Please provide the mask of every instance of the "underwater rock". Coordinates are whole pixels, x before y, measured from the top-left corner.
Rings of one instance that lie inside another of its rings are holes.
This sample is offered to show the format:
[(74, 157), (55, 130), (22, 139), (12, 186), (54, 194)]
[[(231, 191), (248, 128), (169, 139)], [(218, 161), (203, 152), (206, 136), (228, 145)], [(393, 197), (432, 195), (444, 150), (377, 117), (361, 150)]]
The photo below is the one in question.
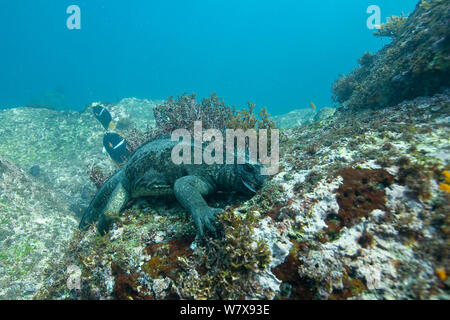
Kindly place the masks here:
[(74, 204), (69, 205), (69, 210), (71, 211), (80, 219), (82, 218), (83, 214), (87, 207), (79, 204), (74, 203)]
[(70, 239), (77, 223), (70, 212), (63, 197), (49, 186), (35, 179), (17, 166), (2, 158), (0, 170), (4, 169), (0, 181), (0, 299), (30, 299), (40, 289), (40, 274), (48, 267), (52, 260), (51, 254), (61, 255), (64, 242)]
[[(66, 197), (68, 203), (72, 203), (75, 199), (82, 199), (84, 205), (88, 205), (91, 199), (83, 193), (83, 187), (93, 185), (85, 171), (93, 164), (109, 175), (116, 169), (109, 157), (102, 152), (103, 148), (102, 141), (104, 130), (94, 117), (90, 107), (82, 112), (21, 107), (17, 108), (0, 110), (0, 137), (0, 153), (15, 164), (25, 168), (36, 166), (40, 168), (40, 178), (54, 185), (56, 190), (60, 190), (61, 196)], [(133, 98), (127, 98), (111, 106), (111, 112), (115, 121), (123, 119), (130, 119), (137, 127), (145, 129), (149, 125), (154, 125), (153, 108), (160, 102)]]
[[(105, 131), (93, 117), (90, 106), (82, 112), (30, 108), (0, 109), (0, 225), (0, 299), (285, 299), (450, 299), (449, 202), (450, 178), (450, 90), (441, 87), (449, 86), (449, 2), (441, 0), (420, 1), (415, 11), (408, 19), (400, 18), (380, 30), (379, 35), (392, 37), (394, 41), (375, 54), (366, 53), (359, 61), (360, 67), (336, 82), (333, 88), (336, 101), (343, 104), (338, 108), (302, 109), (276, 117), (280, 128), (281, 172), (274, 176), (252, 199), (224, 200), (221, 193), (207, 198), (208, 206), (226, 209), (219, 219), (223, 237), (196, 239), (195, 223), (174, 199), (143, 199), (129, 204), (123, 212), (108, 212), (111, 231), (102, 237), (91, 224), (84, 233), (76, 229), (77, 222), (72, 211), (81, 213), (90, 200), (95, 188), (86, 171), (87, 167), (98, 168), (98, 183), (117, 170), (102, 149), (101, 139)], [(154, 125), (153, 111), (161, 102), (129, 98), (107, 106), (119, 132), (135, 126), (141, 130)], [(81, 290), (67, 288), (68, 270), (76, 270), (81, 277)], [(41, 178), (36, 179), (25, 171), (34, 165)], [(188, 108), (192, 99), (180, 101)], [(208, 104), (213, 111), (219, 105)]]
[(155, 296), (156, 299), (161, 299), (167, 297), (167, 294), (165, 294), (165, 291), (169, 288), (171, 283), (169, 279), (165, 278), (166, 279), (155, 279), (153, 282), (153, 286), (152, 286)]
[(325, 107), (316, 112), (316, 111), (310, 108), (302, 109), (297, 109), (285, 114), (273, 116), (273, 118), (278, 128), (283, 129), (288, 129), (315, 122), (329, 119), (333, 117), (337, 109), (335, 108)]
[(288, 112), (290, 113), (280, 115), (272, 116), (278, 128), (283, 129), (287, 129), (296, 127), (301, 125), (306, 124), (313, 122), (316, 112), (310, 108), (305, 109), (298, 109)]
[(31, 103), (26, 106), (30, 108), (43, 108), (53, 110), (59, 110), (68, 109), (69, 107), (64, 94), (61, 88), (55, 88), (57, 89), (47, 91), (31, 99)]
[(450, 5), (449, 1), (429, 0), (425, 6), (421, 0), (418, 4), (414, 12), (404, 21), (393, 41), (368, 59), (363, 57), (360, 61), (359, 67), (336, 81), (333, 86), (334, 100), (341, 103), (340, 109), (353, 111), (368, 108), (376, 109), (392, 106), (404, 100), (410, 100), (420, 96), (429, 96), (442, 91), (442, 87), (450, 87), (450, 64), (449, 60), (450, 50), (450, 27), (449, 23)]
[(7, 168), (5, 164), (0, 160), (0, 174), (4, 172), (4, 170), (5, 172)]
[(39, 177), (41, 173), (41, 169), (40, 169), (39, 165), (35, 165), (31, 167), (29, 171), (30, 174), (35, 177)]
[[(84, 233), (77, 232), (57, 263), (46, 271), (42, 288), (36, 296), (40, 298), (153, 299), (193, 298), (210, 299), (217, 298), (218, 287), (224, 296), (257, 299), (426, 299), (449, 297), (442, 271), (449, 263), (449, 254), (445, 249), (449, 227), (444, 218), (449, 209), (445, 192), (438, 188), (445, 178), (442, 171), (449, 166), (449, 159), (437, 156), (444, 150), (448, 150), (449, 128), (445, 120), (450, 114), (450, 93), (422, 97), (380, 110), (366, 110), (354, 115), (337, 112), (327, 119), (286, 130), (280, 143), (282, 171), (252, 199), (228, 209), (226, 234), (221, 242), (206, 242), (206, 246), (194, 241), (195, 227), (179, 205), (162, 201), (137, 203), (117, 218), (109, 234), (99, 239), (94, 228)], [(66, 279), (53, 271), (63, 269), (74, 260), (85, 276), (81, 295), (76, 296), (65, 287)], [(336, 228), (330, 228), (330, 220), (336, 219)], [(313, 143), (316, 152), (307, 152)], [(366, 201), (375, 201), (372, 206), (360, 202)]]
[(144, 99), (130, 98), (124, 98), (117, 103), (109, 105), (108, 109), (113, 117), (113, 121), (117, 124), (119, 131), (127, 130), (135, 125), (137, 129), (144, 130), (149, 126), (155, 126), (155, 120), (153, 110), (155, 107), (163, 103), (163, 101), (156, 101)]
[(335, 108), (325, 107), (321, 109), (320, 109), (318, 113), (314, 116), (314, 121), (321, 121), (329, 119), (333, 117), (334, 116), (337, 109)]
[(81, 190), (81, 199), (86, 201), (92, 199), (95, 194), (95, 191), (93, 189), (86, 186), (83, 186)]
[(120, 119), (117, 123), (115, 127), (116, 130), (121, 131), (127, 130), (131, 129), (131, 128), (133, 124), (132, 120), (129, 118), (123, 118), (125, 119)]
[(0, 110), (0, 116), (3, 120), (0, 124), (0, 134), (2, 138), (0, 142), (0, 153), (22, 168), (30, 168), (37, 165), (40, 169), (40, 179), (52, 184), (60, 192), (62, 197), (66, 197), (68, 202), (80, 198), (81, 186), (89, 184), (89, 178), (86, 174), (86, 168), (91, 161), (108, 170), (115, 169), (108, 158), (102, 154), (102, 143), (101, 138), (104, 132), (98, 128), (96, 121), (90, 113), (86, 114), (73, 111), (58, 111), (46, 109), (20, 108)]

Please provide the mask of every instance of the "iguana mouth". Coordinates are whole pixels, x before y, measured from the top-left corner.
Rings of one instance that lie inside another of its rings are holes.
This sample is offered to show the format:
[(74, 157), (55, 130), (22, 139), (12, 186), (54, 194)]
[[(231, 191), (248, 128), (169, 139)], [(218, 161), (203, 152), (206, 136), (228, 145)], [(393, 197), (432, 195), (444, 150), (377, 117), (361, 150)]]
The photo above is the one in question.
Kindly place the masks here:
[(241, 178), (241, 180), (245, 187), (249, 190), (254, 193), (258, 193), (257, 192), (255, 188), (254, 184), (248, 183)]

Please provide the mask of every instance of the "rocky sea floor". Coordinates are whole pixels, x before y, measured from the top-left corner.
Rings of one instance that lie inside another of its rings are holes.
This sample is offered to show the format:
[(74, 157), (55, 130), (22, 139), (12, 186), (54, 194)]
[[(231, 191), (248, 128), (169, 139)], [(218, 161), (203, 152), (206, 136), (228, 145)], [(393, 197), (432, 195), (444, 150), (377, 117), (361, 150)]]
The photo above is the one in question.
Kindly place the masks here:
[[(49, 260), (51, 252), (60, 252), (62, 242), (71, 238), (77, 227), (81, 212), (89, 203), (96, 191), (96, 186), (89, 180), (88, 167), (94, 163), (105, 172), (113, 172), (116, 168), (103, 150), (102, 139), (104, 130), (93, 116), (89, 107), (86, 112), (62, 111), (25, 107), (1, 110), (0, 137), (0, 206), (0, 299), (31, 298), (39, 286), (39, 277)], [(133, 126), (140, 128), (154, 124), (152, 109), (159, 101), (124, 99), (110, 108), (118, 127), (124, 129), (131, 125), (129, 119), (134, 115)], [(135, 114), (143, 114), (141, 118)]]
[[(94, 164), (108, 176), (116, 170), (102, 146), (103, 128), (94, 118), (89, 107), (83, 112), (30, 108), (0, 109), (0, 299), (449, 299), (450, 247), (450, 87), (449, 2), (440, 0), (420, 1), (412, 16), (393, 19), (378, 30), (378, 36), (389, 37), (393, 40), (376, 54), (365, 53), (354, 71), (337, 79), (332, 89), (338, 108), (302, 109), (274, 117), (280, 129), (280, 172), (271, 178), (255, 196), (249, 199), (220, 193), (208, 198), (209, 206), (227, 209), (218, 217), (223, 237), (198, 240), (192, 219), (174, 199), (141, 199), (132, 203), (116, 220), (108, 234), (100, 236), (93, 227), (84, 233), (76, 229), (81, 214), (96, 192), (96, 187), (90, 179), (89, 169)], [(156, 126), (152, 110), (162, 102), (129, 98), (108, 106), (119, 132)]]
[[(449, 168), (450, 95), (446, 93), (405, 102), (390, 108), (360, 113), (354, 118), (349, 114), (334, 115), (327, 112), (308, 124), (281, 131), (281, 171), (252, 199), (227, 198), (221, 195), (209, 199), (211, 206), (227, 206), (226, 214), (221, 219), (228, 236), (207, 244), (195, 242), (195, 229), (191, 219), (180, 206), (171, 201), (144, 199), (125, 212), (108, 235), (100, 238), (93, 229), (86, 233), (76, 231), (78, 212), (70, 209), (88, 204), (96, 189), (86, 172), (93, 159), (105, 170), (115, 170), (107, 155), (102, 152), (101, 139), (103, 131), (89, 113), (64, 112), (23, 108), (2, 111), (0, 130), (5, 138), (0, 145), (1, 163), (0, 195), (1, 299), (37, 298), (54, 299), (74, 298), (91, 299), (246, 298), (341, 299), (413, 299), (448, 298), (449, 281), (443, 275), (448, 269), (448, 223), (449, 195), (438, 187), (444, 180), (443, 171)], [(135, 108), (144, 107), (151, 110), (153, 102), (127, 98), (112, 109), (113, 114), (140, 114)], [(81, 271), (81, 290), (67, 289), (68, 270), (75, 266)], [(39, 174), (30, 169), (39, 165)], [(131, 123), (143, 119), (130, 117)]]

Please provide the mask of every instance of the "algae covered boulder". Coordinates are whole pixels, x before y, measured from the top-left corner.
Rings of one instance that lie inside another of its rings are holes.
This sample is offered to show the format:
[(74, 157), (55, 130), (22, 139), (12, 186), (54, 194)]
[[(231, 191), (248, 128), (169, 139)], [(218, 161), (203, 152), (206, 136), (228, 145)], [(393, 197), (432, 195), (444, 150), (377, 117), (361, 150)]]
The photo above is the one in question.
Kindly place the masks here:
[(293, 110), (288, 113), (280, 115), (273, 116), (275, 122), (279, 128), (284, 129), (294, 128), (294, 127), (313, 122), (315, 117), (316, 113), (313, 109), (309, 108), (303, 109), (297, 109)]
[(0, 155), (0, 299), (30, 299), (42, 285), (39, 280), (41, 274), (47, 267), (52, 254), (62, 254), (63, 245), (65, 241), (69, 240), (77, 226), (77, 221), (70, 212), (66, 202), (51, 186), (45, 184), (4, 158)]
[[(83, 112), (54, 110), (46, 108), (32, 108), (28, 107), (0, 110), (0, 116), (2, 120), (0, 124), (0, 154), (8, 158), (11, 162), (32, 173), (43, 182), (51, 183), (73, 208), (81, 205), (85, 206), (89, 204), (90, 197), (95, 191), (95, 187), (89, 180), (89, 176), (86, 172), (88, 167), (94, 164), (106, 172), (112, 172), (116, 169), (109, 157), (103, 149), (102, 141), (105, 131), (92, 114), (91, 104)], [(142, 99), (126, 98), (115, 104), (108, 105), (118, 132), (122, 132), (135, 127), (142, 129), (154, 124), (153, 107), (159, 102)]]
[(429, 96), (442, 91), (442, 87), (450, 87), (450, 19), (450, 2), (441, 0), (433, 0), (429, 1), (420, 1), (415, 10), (409, 17), (395, 17), (382, 26), (380, 31), (376, 32), (377, 36), (391, 37), (393, 41), (375, 54), (366, 53), (359, 61), (359, 67), (336, 81), (333, 86), (334, 100), (342, 104), (341, 110), (358, 110), (366, 108), (381, 108), (395, 105), (404, 100), (410, 100), (420, 96)]

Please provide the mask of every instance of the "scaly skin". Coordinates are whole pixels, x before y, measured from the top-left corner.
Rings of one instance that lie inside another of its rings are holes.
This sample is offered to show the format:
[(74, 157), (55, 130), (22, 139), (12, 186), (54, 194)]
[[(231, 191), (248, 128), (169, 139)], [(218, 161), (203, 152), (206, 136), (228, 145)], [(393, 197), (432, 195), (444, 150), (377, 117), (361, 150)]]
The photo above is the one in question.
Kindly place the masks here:
[(129, 200), (146, 196), (160, 196), (173, 194), (183, 207), (191, 213), (199, 236), (203, 237), (206, 232), (217, 235), (216, 214), (223, 210), (209, 207), (203, 197), (218, 191), (228, 192), (233, 191), (250, 193), (245, 184), (253, 186), (257, 190), (264, 184), (265, 177), (260, 175), (261, 164), (251, 165), (247, 164), (241, 165), (209, 165), (205, 164), (197, 165), (182, 164), (178, 165), (174, 164), (171, 158), (171, 151), (178, 142), (174, 142), (167, 138), (162, 138), (148, 142), (135, 151), (124, 167), (105, 182), (87, 208), (79, 225), (80, 229), (85, 229), (96, 221), (99, 232), (103, 234), (108, 231), (110, 224), (109, 215), (122, 211)]

